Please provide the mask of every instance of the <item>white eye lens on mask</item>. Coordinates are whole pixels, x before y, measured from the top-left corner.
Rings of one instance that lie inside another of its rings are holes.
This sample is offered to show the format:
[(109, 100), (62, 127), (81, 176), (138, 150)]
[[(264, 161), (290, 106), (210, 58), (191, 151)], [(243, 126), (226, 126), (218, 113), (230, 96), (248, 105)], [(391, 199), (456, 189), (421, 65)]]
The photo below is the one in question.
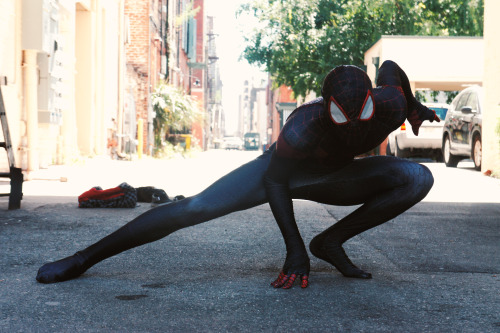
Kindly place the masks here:
[(367, 95), (366, 99), (365, 99), (363, 107), (359, 117), (360, 120), (366, 121), (371, 119), (374, 113), (374, 107), (373, 98), (370, 92)]
[(348, 122), (349, 121), (346, 114), (345, 113), (340, 106), (338, 106), (334, 98), (330, 97), (329, 105), (329, 109), (330, 115), (334, 123), (339, 124), (344, 124)]

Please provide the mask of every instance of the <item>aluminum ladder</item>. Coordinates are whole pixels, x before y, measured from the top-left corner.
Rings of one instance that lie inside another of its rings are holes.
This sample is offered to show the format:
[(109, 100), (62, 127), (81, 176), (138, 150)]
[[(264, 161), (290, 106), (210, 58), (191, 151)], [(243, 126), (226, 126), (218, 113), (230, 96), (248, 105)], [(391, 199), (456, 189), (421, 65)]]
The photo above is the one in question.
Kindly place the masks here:
[(10, 178), (10, 193), (0, 193), (0, 197), (9, 196), (9, 202), (8, 209), (11, 210), (20, 208), (23, 195), (22, 188), (24, 177), (21, 168), (16, 168), (15, 163), (14, 154), (12, 148), (5, 107), (2, 94), (1, 87), (6, 81), (6, 77), (0, 77), (0, 118), (3, 134), (4, 142), (0, 142), (0, 146), (6, 150), (9, 166), (9, 172), (0, 172), (0, 178)]

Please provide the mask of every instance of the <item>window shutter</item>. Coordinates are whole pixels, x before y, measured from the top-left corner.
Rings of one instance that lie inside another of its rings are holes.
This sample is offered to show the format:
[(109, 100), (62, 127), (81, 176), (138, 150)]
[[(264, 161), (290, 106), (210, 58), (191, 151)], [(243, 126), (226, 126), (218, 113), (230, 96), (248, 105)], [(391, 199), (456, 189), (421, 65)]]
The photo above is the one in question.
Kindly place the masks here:
[(193, 18), (190, 18), (189, 22), (189, 26), (188, 49), (188, 57), (191, 61), (192, 62), (196, 62), (196, 40), (197, 24), (197, 20)]

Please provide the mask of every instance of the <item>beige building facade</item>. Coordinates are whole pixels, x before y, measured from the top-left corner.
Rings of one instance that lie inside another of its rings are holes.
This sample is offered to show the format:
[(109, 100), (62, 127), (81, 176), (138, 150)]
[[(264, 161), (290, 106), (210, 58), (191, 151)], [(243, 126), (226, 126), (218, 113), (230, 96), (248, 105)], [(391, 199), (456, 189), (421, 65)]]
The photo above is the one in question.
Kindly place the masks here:
[(484, 41), (485, 45), (484, 60), (484, 73), (483, 84), (485, 91), (485, 108), (487, 111), (483, 116), (483, 162), (482, 171), (485, 172), (489, 170), (495, 172), (497, 176), (500, 176), (500, 64), (500, 39), (498, 33), (500, 30), (500, 2), (496, 0), (485, 0), (484, 29)]
[[(123, 0), (60, 0), (56, 1), (40, 0), (3, 0), (0, 5), (0, 55), (0, 75), (2, 79), (2, 89), (13, 147), (15, 152), (16, 165), (28, 173), (50, 165), (66, 163), (80, 155), (89, 156), (105, 153), (108, 132), (114, 126), (111, 120), (115, 117), (121, 101), (118, 92), (121, 88), (123, 62), (118, 60), (123, 52), (122, 20), (123, 16)], [(6, 165), (4, 154), (0, 154), (0, 169)]]
[(365, 52), (364, 60), (368, 75), (375, 83), (376, 71), (385, 60), (393, 60), (404, 70), (408, 77), (413, 90), (433, 90), (454, 91), (461, 90), (468, 86), (476, 84), (481, 85), (483, 80), (484, 64), (484, 41), (482, 37), (439, 37), (405, 36), (383, 36), (372, 47)]

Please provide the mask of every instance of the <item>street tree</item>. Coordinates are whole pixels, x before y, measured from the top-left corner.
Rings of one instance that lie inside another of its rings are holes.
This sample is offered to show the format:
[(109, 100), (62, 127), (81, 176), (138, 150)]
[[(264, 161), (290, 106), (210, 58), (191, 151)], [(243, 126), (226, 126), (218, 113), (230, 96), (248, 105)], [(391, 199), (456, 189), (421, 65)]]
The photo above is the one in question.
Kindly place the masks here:
[(240, 8), (239, 15), (249, 14), (257, 18), (258, 23), (246, 38), (247, 44), (243, 54), (249, 63), (258, 65), (271, 74), (275, 83), (279, 86), (283, 84), (291, 87), (296, 95), (305, 96), (308, 92), (313, 91), (319, 94), (324, 76), (334, 67), (341, 64), (350, 64), (364, 67), (364, 52), (383, 35), (472, 36), (482, 36), (483, 22), (483, 0), (293, 0), (254, 0)]

